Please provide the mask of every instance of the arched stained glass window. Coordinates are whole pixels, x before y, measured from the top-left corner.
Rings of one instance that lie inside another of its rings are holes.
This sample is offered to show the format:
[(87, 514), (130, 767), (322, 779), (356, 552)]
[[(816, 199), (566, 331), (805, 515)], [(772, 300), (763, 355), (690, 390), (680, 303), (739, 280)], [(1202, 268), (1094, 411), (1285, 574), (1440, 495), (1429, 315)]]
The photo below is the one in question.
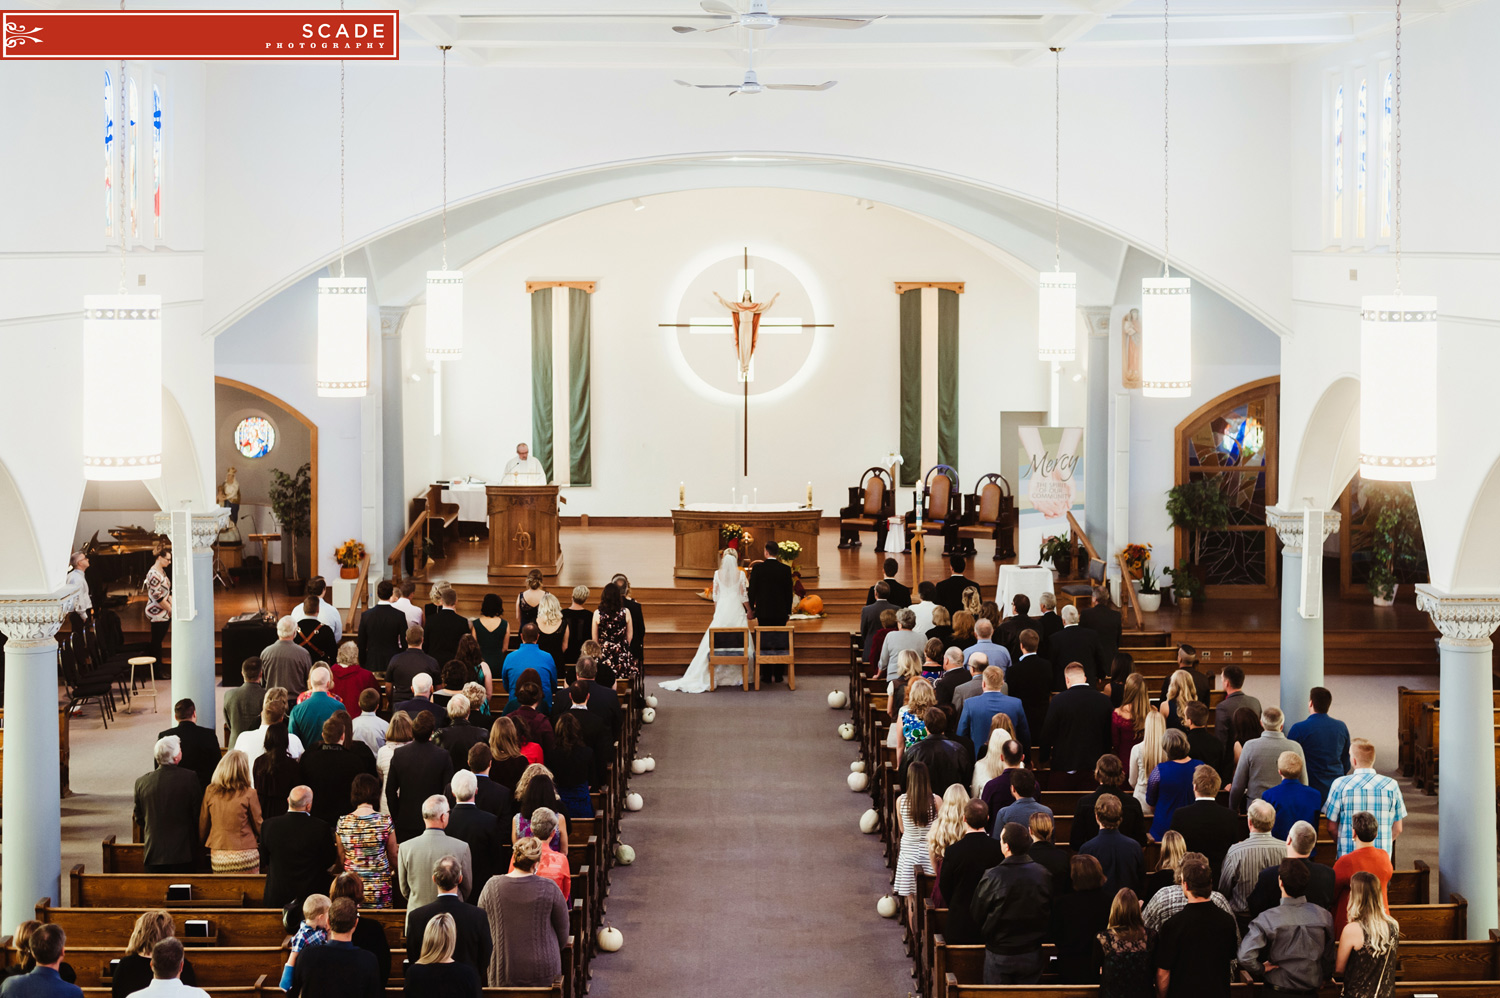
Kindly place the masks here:
[(1342, 238), (1343, 230), (1344, 151), (1342, 141), (1343, 133), (1344, 89), (1342, 84), (1338, 84), (1335, 89), (1333, 101), (1332, 188), (1332, 234), (1335, 239)]
[(129, 79), (128, 84), (128, 116), (126, 156), (126, 194), (129, 217), (128, 230), (132, 238), (138, 238), (140, 234), (140, 186), (139, 182), (140, 128), (140, 107), (138, 87), (134, 79)]
[(115, 156), (113, 107), (114, 99), (111, 75), (107, 70), (104, 74), (104, 192), (105, 234), (108, 239), (115, 235), (114, 226), (115, 207), (114, 202), (113, 161)]
[(1381, 116), (1381, 178), (1380, 207), (1381, 215), (1380, 236), (1384, 239), (1391, 238), (1391, 146), (1393, 111), (1393, 74), (1388, 70), (1384, 75)]
[(1364, 239), (1366, 230), (1367, 198), (1368, 122), (1367, 83), (1362, 79), (1359, 85), (1357, 103), (1356, 193), (1356, 238)]
[(153, 114), (152, 123), (152, 151), (153, 205), (153, 235), (159, 239), (163, 234), (162, 217), (163, 136), (162, 100), (159, 86), (153, 84), (152, 89)]

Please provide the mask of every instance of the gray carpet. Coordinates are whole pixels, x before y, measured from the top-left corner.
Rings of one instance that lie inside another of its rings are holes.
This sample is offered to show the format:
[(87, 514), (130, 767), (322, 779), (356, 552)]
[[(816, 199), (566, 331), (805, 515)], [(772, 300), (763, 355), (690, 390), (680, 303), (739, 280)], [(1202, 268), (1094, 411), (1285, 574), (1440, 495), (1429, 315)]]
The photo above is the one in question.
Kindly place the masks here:
[(840, 680), (817, 677), (803, 680), (794, 694), (783, 685), (765, 686), (759, 694), (728, 688), (703, 695), (656, 691), (660, 701), (657, 722), (644, 728), (639, 753), (655, 756), (657, 771), (631, 778), (646, 807), (623, 818), (621, 838), (637, 850), (636, 864), (614, 870), (607, 920), (623, 932), (624, 949), (595, 959), (592, 998), (701, 994), (744, 996), (823, 995), (906, 996), (912, 983), (897, 924), (878, 917), (874, 906), (891, 882), (875, 837), (860, 834), (857, 823), (870, 798), (847, 790), (848, 764), (857, 757), (856, 743), (840, 740), (835, 729), (850, 713), (828, 709), (826, 695)]

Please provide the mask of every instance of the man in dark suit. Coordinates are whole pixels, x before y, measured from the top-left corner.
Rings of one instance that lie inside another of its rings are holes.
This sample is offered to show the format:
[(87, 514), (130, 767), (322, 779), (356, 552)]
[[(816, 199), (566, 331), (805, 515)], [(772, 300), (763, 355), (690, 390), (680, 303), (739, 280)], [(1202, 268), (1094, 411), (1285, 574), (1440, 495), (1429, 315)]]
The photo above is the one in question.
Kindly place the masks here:
[(880, 627), (880, 616), (885, 609), (898, 609), (890, 600), (890, 584), (888, 580), (883, 580), (871, 588), (872, 599), (860, 610), (860, 637), (861, 647), (867, 647), (872, 633)]
[(1080, 850), (1081, 854), (1093, 856), (1099, 862), (1105, 876), (1105, 894), (1111, 897), (1120, 889), (1127, 888), (1139, 893), (1145, 880), (1143, 849), (1140, 843), (1119, 831), (1122, 812), (1122, 795), (1107, 793), (1097, 796), (1095, 804), (1095, 817), (1098, 831)]
[(459, 770), (450, 782), (454, 801), (445, 831), (448, 836), (462, 840), (469, 845), (472, 858), (474, 881), (466, 893), (476, 900), (490, 878), (504, 873), (505, 869), (500, 866), (502, 847), (509, 836), (509, 825), (502, 830), (497, 816), (478, 807), (476, 801), (478, 779), (471, 771)]
[(467, 768), (468, 755), (472, 746), (487, 741), (488, 730), (470, 722), (474, 705), (469, 704), (468, 698), (459, 693), (449, 698), (447, 708), (448, 725), (437, 733), (438, 742), (453, 758), (454, 772)]
[(502, 829), (509, 829), (511, 825), (513, 792), (511, 788), (491, 778), (489, 773), (494, 759), (487, 743), (480, 743), (470, 748), (466, 767), (476, 776), (476, 786), (475, 805), (496, 816)]
[(1222, 784), (1216, 770), (1207, 764), (1196, 767), (1193, 775), (1194, 803), (1178, 808), (1173, 814), (1170, 827), (1183, 835), (1188, 851), (1202, 853), (1209, 861), (1214, 882), (1217, 883), (1225, 856), (1229, 848), (1246, 837), (1248, 830), (1246, 823), (1227, 808), (1219, 804), (1216, 799)]
[[(911, 589), (895, 579), (899, 566), (896, 560), (888, 557), (884, 560), (883, 569), (885, 576), (881, 581), (887, 584), (888, 593), (885, 597), (894, 608), (899, 609), (910, 605)], [(881, 598), (877, 592), (878, 582), (875, 586), (871, 586), (867, 592), (866, 606)]]
[(226, 691), (223, 702), (225, 721), (229, 728), (229, 736), (226, 744), (232, 748), (241, 733), (259, 727), (266, 689), (261, 683), (262, 665), (258, 655), (244, 659), (241, 666), (242, 684)]
[(607, 779), (607, 769), (612, 757), (613, 738), (607, 716), (590, 708), (588, 701), (590, 693), (590, 685), (576, 680), (568, 689), (568, 696), (558, 696), (559, 706), (552, 718), (554, 725), (563, 715), (572, 715), (580, 725), (583, 743), (589, 746), (593, 755), (593, 762), (591, 783), (592, 787), (602, 787)]
[[(1177, 668), (1189, 672), (1193, 679), (1197, 699), (1207, 706), (1210, 702), (1210, 694), (1214, 687), (1214, 675), (1198, 670), (1198, 653), (1194, 646), (1187, 644), (1179, 644)], [(1170, 673), (1162, 681), (1160, 699), (1164, 701), (1168, 699), (1168, 693), (1171, 677)]]
[(1090, 606), (1080, 611), (1080, 625), (1094, 631), (1099, 637), (1107, 662), (1112, 663), (1120, 644), (1123, 626), (1122, 614), (1111, 605), (1107, 591), (1101, 586), (1095, 586), (1092, 591)]
[(1030, 629), (1036, 631), (1040, 637), (1039, 621), (1029, 616), (1030, 599), (1024, 592), (1015, 596), (1012, 601), (1013, 613), (1002, 622), (995, 639), (997, 643), (1005, 645), (1013, 661), (1019, 660), (1021, 653), (1019, 638), (1020, 634), (1023, 630)]
[(437, 611), (428, 615), (425, 624), (425, 649), (441, 666), (454, 659), (459, 641), (465, 635), (470, 633), (470, 621), (456, 611), (457, 593), (448, 585), (439, 590), (440, 605)]
[[(1306, 894), (1307, 901), (1333, 912), (1337, 894), (1335, 871), (1330, 867), (1313, 861), (1310, 856), (1316, 844), (1317, 831), (1306, 821), (1295, 822), (1287, 838), (1286, 857), (1301, 860), (1311, 876)], [(1248, 899), (1248, 913), (1252, 921), (1265, 911), (1279, 904), (1281, 894), (1278, 879), (1279, 866), (1271, 866), (1262, 871)]]
[(1183, 718), (1189, 743), (1189, 757), (1214, 767), (1220, 774), (1222, 780), (1233, 780), (1233, 754), (1220, 740), (1213, 728), (1209, 709), (1198, 700), (1193, 700), (1186, 707)]
[(638, 663), (644, 663), (644, 645), (645, 625), (642, 605), (632, 597), (628, 577), (622, 573), (617, 573), (611, 580), (620, 590), (623, 600), (624, 607), (630, 615), (632, 626), (632, 635), (630, 647), (633, 658)]
[(948, 578), (936, 583), (934, 602), (948, 609), (951, 614), (963, 609), (963, 592), (969, 588), (979, 589), (978, 584), (963, 575), (966, 559), (962, 554), (952, 554), (949, 559), (952, 573)]
[(1050, 592), (1043, 592), (1038, 599), (1041, 614), (1037, 621), (1037, 629), (1040, 636), (1039, 652), (1051, 660), (1055, 660), (1050, 649), (1050, 638), (1062, 629), (1064, 625), (1056, 609), (1056, 596)]
[(1052, 635), (1050, 649), (1047, 656), (1054, 664), (1054, 690), (1059, 691), (1064, 688), (1063, 671), (1067, 665), (1077, 662), (1083, 666), (1086, 679), (1091, 685), (1108, 672), (1108, 666), (1097, 634), (1079, 625), (1079, 615), (1075, 607), (1064, 607), (1060, 615), (1063, 625), (1061, 630)]
[(972, 920), (969, 911), (974, 891), (985, 872), (1002, 861), (1005, 857), (1000, 842), (988, 834), (989, 810), (981, 799), (974, 798), (967, 803), (964, 810), (965, 834), (945, 849), (939, 876), (939, 887), (948, 907), (945, 935), (951, 945), (977, 945), (980, 941), (979, 928)]
[(429, 715), (433, 720), (435, 729), (446, 725), (448, 718), (445, 710), (439, 708), (431, 698), (432, 686), (431, 674), (417, 673), (411, 680), (413, 685), (411, 698), (395, 704), (394, 711), (405, 711), (414, 722), (419, 713)]
[(314, 794), (309, 786), (296, 786), (287, 797), (287, 813), (266, 820), (262, 828), (261, 865), (266, 874), (262, 905), (268, 908), (279, 908), (294, 900), (299, 906), (308, 895), (327, 892), (332, 875), (330, 871), (338, 862), (333, 831), (329, 824), (310, 813)]
[(929, 735), (905, 751), (901, 765), (901, 773), (903, 785), (910, 763), (921, 761), (928, 767), (932, 787), (946, 789), (955, 782), (968, 786), (972, 779), (973, 758), (968, 748), (960, 742), (946, 736), (948, 714), (936, 706), (927, 709), (923, 718)]
[(416, 676), (424, 674), (430, 677), (441, 676), (440, 662), (424, 651), (425, 629), (420, 626), (410, 626), (404, 631), (406, 648), (392, 657), (387, 664), (386, 679), (392, 684), (391, 699), (393, 703), (399, 703), (413, 697), (413, 682)]
[(1111, 718), (1113, 707), (1110, 698), (1089, 686), (1082, 667), (1073, 662), (1065, 670), (1067, 689), (1053, 697), (1047, 711), (1039, 744), (1043, 762), (1051, 757), (1052, 772), (1049, 789), (1083, 789), (1089, 785), (1099, 757), (1111, 751)]
[[(479, 973), (481, 982), (486, 981), (493, 943), (488, 917), (484, 910), (463, 900), (462, 871), (459, 863), (450, 857), (444, 857), (434, 864), (432, 880), (439, 892), (435, 901), (411, 911), (406, 932), (408, 961), (414, 965), (420, 957), (426, 926), (438, 914), (449, 914), (455, 923), (456, 939), (452, 957), (455, 963), (467, 963)], [(483, 885), (476, 884), (473, 896), (477, 897)], [(477, 876), (479, 859), (476, 852), (475, 859)], [(451, 818), (448, 833), (453, 835)]]
[(1042, 732), (1047, 715), (1052, 692), (1052, 664), (1036, 653), (1040, 635), (1034, 630), (1029, 628), (1020, 632), (1018, 644), (1021, 653), (1005, 674), (1008, 695), (1021, 700), (1027, 719), (1028, 729), (1035, 739)]
[(394, 750), (388, 768), (386, 795), (398, 842), (403, 842), (422, 834), (424, 830), (422, 807), (427, 798), (444, 793), (452, 776), (453, 768), (451, 755), (431, 740), (436, 727), (429, 712), (423, 711), (415, 716), (413, 722), (413, 742)]
[(361, 616), (356, 639), (361, 663), (369, 671), (379, 674), (385, 672), (392, 657), (405, 648), (408, 619), (402, 610), (392, 605), (395, 598), (395, 588), (390, 579), (383, 579), (377, 585), (378, 604), (370, 608)]
[(159, 732), (157, 737), (178, 736), (181, 747), (181, 765), (197, 774), (203, 788), (208, 788), (221, 757), (218, 739), (212, 730), (199, 726), (196, 722), (196, 707), (191, 699), (184, 698), (174, 704), (174, 717), (178, 722), (177, 726)]
[(1075, 852), (1098, 833), (1098, 826), (1095, 814), (1095, 804), (1100, 795), (1111, 794), (1118, 798), (1122, 808), (1119, 831), (1143, 846), (1147, 843), (1147, 828), (1141, 807), (1126, 785), (1122, 761), (1111, 752), (1099, 757), (1094, 773), (1098, 785), (1096, 789), (1079, 800), (1074, 812), (1069, 843)]
[[(748, 587), (748, 601), (757, 626), (780, 627), (787, 625), (793, 601), (793, 582), (791, 569), (779, 560), (779, 550), (775, 543), (769, 541), (764, 545), (765, 558), (751, 568)], [(785, 675), (785, 664), (761, 668), (762, 681), (781, 682)], [(784, 651), (786, 646), (780, 635), (768, 635), (762, 638), (762, 646), (765, 651)]]
[(344, 728), (340, 719), (330, 718), (323, 723), (321, 741), (307, 748), (301, 760), (304, 780), (313, 793), (312, 814), (333, 827), (341, 816), (351, 812), (350, 789), (355, 777), (363, 773), (378, 776), (378, 771), (367, 751), (358, 752), (343, 744)]
[(347, 897), (333, 900), (328, 916), (328, 940), (321, 945), (308, 946), (298, 953), (291, 984), (287, 992), (288, 998), (379, 998), (385, 993), (380, 981), (375, 954), (353, 945), (352, 936), (359, 919), (356, 903)]
[(576, 666), (576, 676), (578, 681), (586, 684), (588, 688), (588, 709), (605, 718), (610, 723), (612, 739), (618, 742), (623, 720), (623, 713), (618, 694), (613, 688), (597, 682), (597, 664), (591, 657), (582, 656)]
[(149, 873), (187, 873), (193, 871), (198, 853), (198, 816), (205, 786), (191, 769), (181, 766), (180, 739), (173, 734), (158, 739), (155, 748), (156, 769), (138, 778), (134, 786), (134, 818), (143, 829), (145, 870)]

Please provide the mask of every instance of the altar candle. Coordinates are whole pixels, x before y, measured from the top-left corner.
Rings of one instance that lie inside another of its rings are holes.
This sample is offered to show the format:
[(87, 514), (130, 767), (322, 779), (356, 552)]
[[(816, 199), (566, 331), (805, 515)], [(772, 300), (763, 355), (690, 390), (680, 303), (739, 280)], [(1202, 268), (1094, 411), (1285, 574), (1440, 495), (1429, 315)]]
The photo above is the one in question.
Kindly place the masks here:
[(810, 480), (807, 484), (807, 504), (808, 508), (812, 508), (813, 502), (812, 482)]
[(679, 482), (679, 508), (683, 507), (685, 503), (685, 491), (684, 482)]
[(758, 487), (753, 489), (752, 505), (758, 504)]

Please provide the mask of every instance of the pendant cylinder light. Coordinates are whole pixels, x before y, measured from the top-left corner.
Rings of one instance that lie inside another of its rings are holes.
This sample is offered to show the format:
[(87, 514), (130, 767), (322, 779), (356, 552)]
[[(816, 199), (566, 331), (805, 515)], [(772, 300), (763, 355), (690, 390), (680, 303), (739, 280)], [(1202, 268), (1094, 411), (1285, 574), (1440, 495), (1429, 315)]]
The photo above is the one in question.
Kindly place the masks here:
[(82, 386), (84, 478), (97, 481), (147, 480), (161, 478), (162, 450), (162, 385), (161, 302), (159, 295), (85, 295)]
[(318, 319), (317, 394), (321, 397), (363, 397), (368, 390), (368, 342), (367, 283), (364, 278), (321, 278), (318, 283)]
[(1163, 277), (1142, 279), (1141, 337), (1142, 347), (1142, 388), (1144, 397), (1181, 398), (1190, 396), (1192, 384), (1191, 341), (1191, 282), (1189, 278), (1171, 276), (1169, 263), (1170, 125), (1170, 86), (1169, 6), (1164, 0), (1164, 235)]
[(1038, 327), (1038, 358), (1043, 361), (1062, 362), (1075, 360), (1076, 353), (1076, 273), (1060, 271), (1060, 64), (1061, 48), (1053, 48), (1055, 59), (1055, 94), (1054, 167), (1055, 175), (1054, 208), (1055, 225), (1054, 272), (1039, 274)]
[(447, 266), (446, 243), (447, 231), (446, 214), (447, 210), (446, 59), (450, 46), (440, 46), (442, 57), (442, 249), (443, 270), (427, 271), (425, 350), (428, 361), (444, 361), (461, 359), (462, 354), (463, 332), (463, 275), (461, 271), (448, 271)]

